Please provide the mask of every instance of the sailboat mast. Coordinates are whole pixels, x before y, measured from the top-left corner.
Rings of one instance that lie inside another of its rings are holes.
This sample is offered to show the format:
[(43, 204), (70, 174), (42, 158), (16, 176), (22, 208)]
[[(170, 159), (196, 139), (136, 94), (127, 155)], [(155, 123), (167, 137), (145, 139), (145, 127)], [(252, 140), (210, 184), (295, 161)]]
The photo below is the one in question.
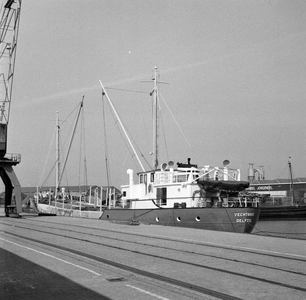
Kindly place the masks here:
[(296, 203), (295, 202), (294, 192), (293, 183), (292, 167), (291, 166), (290, 158), (289, 156), (288, 167), (289, 165), (290, 176), (291, 182), (290, 189), (292, 193), (292, 202), (293, 202), (292, 204)]
[(56, 125), (56, 180), (55, 187), (56, 185), (55, 193), (55, 197), (57, 196), (59, 189), (60, 168), (60, 148), (59, 144), (60, 140), (59, 133), (60, 135), (59, 117), (59, 113), (57, 110)]
[(78, 123), (81, 111), (82, 111), (84, 99), (85, 95), (83, 95), (82, 100), (81, 100), (77, 115), (74, 126), (70, 141), (66, 155), (64, 161), (61, 172), (59, 172), (59, 177), (58, 184), (60, 185), (62, 180), (63, 174), (65, 170), (66, 165), (69, 155), (76, 130)]
[(155, 171), (158, 167), (158, 134), (159, 130), (158, 125), (159, 124), (158, 119), (159, 115), (158, 114), (158, 98), (157, 79), (158, 74), (157, 72), (157, 68), (155, 65), (155, 72), (153, 80), (154, 80), (153, 100), (153, 168)]

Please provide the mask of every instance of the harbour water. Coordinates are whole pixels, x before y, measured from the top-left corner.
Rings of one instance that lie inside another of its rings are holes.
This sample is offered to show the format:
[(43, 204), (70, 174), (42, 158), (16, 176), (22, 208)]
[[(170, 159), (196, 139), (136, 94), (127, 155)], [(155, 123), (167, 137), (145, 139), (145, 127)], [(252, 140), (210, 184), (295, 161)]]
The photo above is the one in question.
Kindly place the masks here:
[(258, 221), (255, 228), (251, 234), (270, 236), (286, 238), (295, 239), (301, 239), (306, 240), (306, 220), (281, 220), (277, 221)]

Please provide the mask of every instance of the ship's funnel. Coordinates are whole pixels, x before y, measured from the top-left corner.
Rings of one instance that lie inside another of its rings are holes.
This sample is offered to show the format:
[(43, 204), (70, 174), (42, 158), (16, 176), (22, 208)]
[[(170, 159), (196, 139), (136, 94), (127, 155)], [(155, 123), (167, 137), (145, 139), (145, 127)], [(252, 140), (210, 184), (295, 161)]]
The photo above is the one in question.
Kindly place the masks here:
[(253, 163), (249, 163), (248, 176), (248, 181), (252, 182), (255, 178), (255, 171), (253, 165), (254, 165)]
[(228, 180), (228, 167), (230, 163), (230, 162), (229, 160), (225, 160), (223, 161), (224, 171), (224, 180)]
[(258, 167), (260, 168), (260, 179), (263, 180), (265, 179), (265, 173), (263, 167), (263, 166)]
[(134, 185), (133, 176), (133, 170), (132, 169), (128, 169), (127, 172), (127, 173), (129, 176), (129, 184), (130, 186)]

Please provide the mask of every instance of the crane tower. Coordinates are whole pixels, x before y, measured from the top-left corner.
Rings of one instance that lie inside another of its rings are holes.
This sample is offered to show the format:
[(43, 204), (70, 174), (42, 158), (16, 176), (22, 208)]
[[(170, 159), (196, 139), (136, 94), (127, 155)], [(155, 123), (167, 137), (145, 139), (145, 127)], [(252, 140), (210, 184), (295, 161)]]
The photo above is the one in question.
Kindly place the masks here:
[(0, 7), (0, 15), (1, 19), (0, 28), (0, 176), (5, 186), (5, 208), (6, 216), (10, 216), (12, 214), (18, 215), (22, 210), (21, 187), (13, 168), (15, 166), (21, 162), (21, 155), (17, 154), (7, 153), (7, 136), (12, 96), (12, 92), (17, 43), (21, 6), (21, 0), (3, 0)]

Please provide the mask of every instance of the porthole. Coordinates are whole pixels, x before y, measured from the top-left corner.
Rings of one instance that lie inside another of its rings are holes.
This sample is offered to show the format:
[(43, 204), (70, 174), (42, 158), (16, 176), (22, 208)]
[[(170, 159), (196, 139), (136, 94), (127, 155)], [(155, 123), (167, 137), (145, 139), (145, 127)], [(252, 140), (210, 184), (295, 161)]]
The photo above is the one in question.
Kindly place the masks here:
[(160, 221), (158, 216), (157, 218), (156, 216), (156, 222), (159, 222)]
[(181, 217), (177, 217), (177, 221), (180, 222), (181, 221)]
[(198, 216), (195, 218), (197, 222), (198, 222), (202, 219)]

